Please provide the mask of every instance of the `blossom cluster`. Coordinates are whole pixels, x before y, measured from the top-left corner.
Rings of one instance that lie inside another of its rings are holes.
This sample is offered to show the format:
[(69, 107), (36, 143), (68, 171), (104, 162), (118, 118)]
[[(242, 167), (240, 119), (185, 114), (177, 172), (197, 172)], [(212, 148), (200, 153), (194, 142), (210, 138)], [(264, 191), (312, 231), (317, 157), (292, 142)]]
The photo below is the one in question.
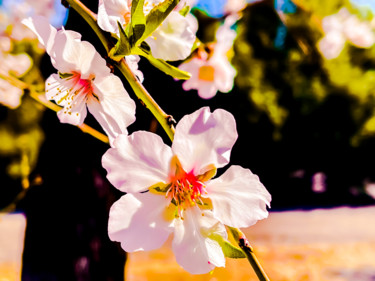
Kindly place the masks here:
[(370, 48), (375, 42), (375, 36), (374, 27), (371, 22), (361, 21), (356, 15), (352, 14), (345, 8), (341, 8), (337, 13), (323, 18), (322, 23), (322, 27), (325, 34), (323, 38), (318, 43), (318, 47), (326, 59), (333, 59), (339, 56), (345, 45), (346, 41), (348, 41), (355, 46), (361, 48)]
[[(88, 112), (96, 119), (109, 139), (110, 149), (103, 155), (102, 164), (107, 171), (107, 178), (116, 188), (126, 193), (112, 206), (109, 216), (108, 234), (111, 240), (120, 242), (123, 249), (128, 252), (157, 249), (173, 234), (173, 248), (178, 264), (193, 274), (207, 273), (217, 267), (225, 267), (225, 257), (231, 257), (231, 253), (224, 249), (229, 242), (226, 226), (237, 228), (248, 227), (267, 217), (271, 199), (270, 195), (257, 176), (248, 169), (233, 165), (215, 179), (217, 169), (229, 165), (231, 150), (238, 137), (235, 120), (232, 114), (220, 108), (212, 112), (206, 106), (182, 118), (177, 124), (171, 146), (166, 145), (158, 135), (144, 131), (128, 132), (128, 126), (135, 122), (136, 103), (125, 88), (121, 79), (112, 72), (105, 60), (91, 43), (83, 41), (80, 33), (52, 26), (48, 17), (51, 2), (43, 1), (43, 7), (35, 6), (35, 14), (22, 20), (23, 25), (35, 36), (50, 58), (56, 73), (50, 75), (45, 82), (45, 98), (56, 103), (60, 108), (57, 115), (61, 122), (79, 126), (83, 124)], [(240, 16), (238, 12), (246, 6), (243, 2), (226, 6), (228, 14), (216, 33), (215, 42), (201, 43), (197, 40), (198, 21), (189, 11), (194, 1), (161, 1), (100, 0), (98, 6), (97, 23), (101, 30), (111, 33), (115, 45), (108, 55), (115, 61), (122, 61), (128, 65), (131, 75), (141, 84), (145, 76), (137, 66), (141, 56), (146, 57), (152, 63), (176, 78), (189, 72), (192, 77), (183, 84), (184, 90), (197, 89), (201, 98), (212, 98), (217, 91), (226, 92), (231, 90), (236, 72), (229, 62), (229, 55), (236, 33), (232, 28)], [(28, 56), (9, 54), (8, 40), (1, 40), (1, 55), (3, 63), (0, 72), (19, 76), (28, 71), (32, 62)], [(18, 101), (3, 101), (4, 92), (0, 83), (0, 101), (14, 108), (19, 104), (22, 91), (12, 95)], [(168, 61), (184, 61), (178, 69), (171, 66)], [(39, 10), (48, 12), (41, 16)], [(18, 67), (19, 62), (24, 68)]]

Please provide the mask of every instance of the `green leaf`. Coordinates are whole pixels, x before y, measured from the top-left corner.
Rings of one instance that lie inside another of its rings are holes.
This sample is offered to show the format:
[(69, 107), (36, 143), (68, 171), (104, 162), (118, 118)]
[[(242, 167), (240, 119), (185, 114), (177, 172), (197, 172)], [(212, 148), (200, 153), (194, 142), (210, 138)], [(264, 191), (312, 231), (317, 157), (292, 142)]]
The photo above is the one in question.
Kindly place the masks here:
[(190, 6), (187, 5), (179, 11), (180, 14), (185, 17), (189, 12), (190, 10)]
[(144, 4), (144, 0), (134, 0), (132, 1), (131, 14), (131, 28), (129, 34), (130, 43), (132, 47), (137, 46), (145, 31), (146, 27), (146, 19), (143, 10)]
[(212, 234), (208, 236), (211, 239), (217, 241), (222, 249), (225, 256), (225, 257), (237, 259), (242, 258), (246, 258), (246, 256), (243, 251), (239, 248), (233, 245), (228, 241), (221, 236), (221, 235), (216, 234)]
[(120, 61), (125, 55), (129, 55), (131, 50), (128, 37), (125, 32), (120, 22), (118, 22), (117, 21), (119, 30), (120, 36), (115, 46), (110, 50), (109, 55), (110, 58), (116, 61)]
[(141, 39), (141, 41), (143, 41), (156, 30), (175, 7), (176, 7), (180, 0), (165, 0), (158, 5), (153, 8), (146, 17), (146, 28), (144, 33)]
[(142, 48), (135, 48), (137, 49), (133, 49), (133, 53), (136, 54), (140, 55), (144, 57), (154, 66), (168, 75), (169, 75), (177, 79), (185, 80), (190, 79), (191, 75), (189, 72), (183, 71), (172, 65), (163, 60), (154, 58), (151, 54), (151, 53)]

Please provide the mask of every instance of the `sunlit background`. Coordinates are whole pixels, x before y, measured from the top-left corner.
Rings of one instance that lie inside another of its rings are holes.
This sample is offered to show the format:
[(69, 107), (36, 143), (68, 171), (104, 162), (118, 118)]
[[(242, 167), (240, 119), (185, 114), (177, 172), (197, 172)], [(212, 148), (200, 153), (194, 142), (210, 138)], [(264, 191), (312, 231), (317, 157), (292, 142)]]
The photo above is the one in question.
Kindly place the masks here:
[[(227, 93), (218, 92), (212, 99), (202, 99), (195, 90), (183, 91), (182, 81), (176, 81), (141, 59), (139, 66), (144, 75), (144, 86), (164, 110), (178, 121), (183, 116), (203, 106), (226, 109), (236, 117), (239, 138), (232, 151), (231, 162), (251, 169), (261, 180), (272, 195), (270, 217), (245, 231), (260, 261), (271, 280), (362, 281), (375, 280), (375, 172), (373, 163), (375, 156), (375, 0), (276, 0), (248, 1), (233, 29), (238, 34), (227, 56), (236, 72), (233, 89)], [(43, 92), (45, 79), (55, 70), (33, 34), (19, 22), (22, 18), (35, 14), (44, 14), (54, 26), (79, 31), (83, 39), (92, 42), (103, 56), (104, 50), (93, 32), (74, 10), (68, 12), (58, 1), (2, 0), (0, 11), (0, 210), (0, 281), (23, 280), (27, 281), (96, 280), (140, 280), (257, 280), (246, 260), (227, 260), (227, 268), (214, 270), (212, 274), (193, 276), (178, 266), (170, 249), (170, 241), (160, 250), (126, 255), (117, 243), (110, 241), (107, 234), (108, 209), (122, 194), (107, 181), (100, 159), (108, 146), (73, 126), (60, 123), (55, 112), (35, 101), (34, 92), (24, 85), (32, 85), (36, 92)], [(199, 21), (198, 37), (204, 45), (215, 40), (215, 31), (223, 21), (229, 10), (242, 1), (215, 1), (199, 0), (191, 11)], [(147, 110), (137, 102), (137, 121), (128, 128), (130, 132), (141, 129), (156, 131), (168, 144), (168, 138)], [(97, 1), (81, 1), (96, 13)], [(101, 131), (95, 119), (87, 119), (87, 124)], [(4, 76), (15, 77), (20, 83), (5, 81)], [(123, 81), (130, 94), (134, 98), (127, 82)]]

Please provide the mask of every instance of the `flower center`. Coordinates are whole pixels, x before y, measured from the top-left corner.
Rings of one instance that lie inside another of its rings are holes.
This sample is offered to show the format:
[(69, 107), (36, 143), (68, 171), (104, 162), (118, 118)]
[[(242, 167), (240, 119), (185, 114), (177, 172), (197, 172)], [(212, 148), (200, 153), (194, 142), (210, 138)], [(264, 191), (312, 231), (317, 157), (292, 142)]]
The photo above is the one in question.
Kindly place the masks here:
[(201, 175), (195, 175), (194, 171), (186, 172), (182, 167), (176, 155), (171, 159), (168, 183), (160, 182), (150, 187), (149, 191), (156, 194), (165, 196), (170, 202), (170, 203), (166, 210), (166, 219), (171, 220), (175, 218), (179, 218), (183, 219), (183, 212), (188, 208), (196, 205), (202, 209), (212, 209), (212, 204), (210, 199), (201, 196), (207, 194), (205, 182), (212, 178), (216, 173), (216, 169), (213, 165), (208, 167), (206, 172)]
[(199, 69), (198, 76), (199, 80), (207, 81), (210, 82), (214, 81), (215, 68), (214, 67), (209, 65), (204, 65), (206, 66), (201, 66)]
[(170, 186), (166, 194), (166, 197), (170, 198), (172, 204), (185, 208), (189, 206), (193, 206), (197, 201), (202, 204), (203, 203), (200, 198), (202, 194), (206, 193), (205, 186), (201, 181), (199, 181), (192, 171), (187, 174), (180, 166), (177, 172), (176, 170), (176, 174), (170, 177)]

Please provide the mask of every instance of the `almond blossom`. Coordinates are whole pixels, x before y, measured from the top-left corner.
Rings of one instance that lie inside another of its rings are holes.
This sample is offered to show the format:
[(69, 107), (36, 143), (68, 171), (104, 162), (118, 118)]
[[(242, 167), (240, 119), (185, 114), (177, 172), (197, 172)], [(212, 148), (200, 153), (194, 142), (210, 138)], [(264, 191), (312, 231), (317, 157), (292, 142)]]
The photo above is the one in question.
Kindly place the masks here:
[(110, 209), (108, 232), (111, 240), (120, 242), (123, 249), (128, 252), (158, 249), (173, 232), (172, 248), (178, 263), (186, 270), (194, 274), (205, 274), (217, 267), (225, 267), (225, 257), (218, 240), (227, 238), (226, 225), (233, 227), (248, 227), (268, 216), (267, 208), (271, 200), (271, 196), (256, 176), (248, 169), (237, 166), (232, 166), (218, 178), (212, 179), (216, 173), (216, 169), (228, 164), (232, 147), (237, 139), (236, 123), (233, 116), (225, 110), (217, 109), (212, 114), (207, 106), (183, 117), (177, 125), (172, 147), (167, 146), (157, 134), (138, 130), (129, 136), (121, 134), (116, 139), (113, 146), (104, 155), (102, 159), (103, 167), (108, 171), (107, 178), (117, 188), (126, 193)]
[(219, 27), (216, 33), (216, 42), (209, 44), (205, 50), (199, 49), (197, 53), (189, 60), (180, 65), (179, 68), (184, 71), (190, 72), (192, 76), (189, 80), (185, 81), (182, 86), (185, 91), (196, 89), (200, 97), (204, 99), (209, 99), (215, 96), (218, 91), (225, 93), (229, 92), (233, 87), (236, 71), (229, 61), (227, 53), (232, 49), (234, 39), (236, 38), (236, 32), (230, 28), (238, 17), (236, 16), (228, 16), (223, 25)]
[(318, 42), (318, 47), (323, 55), (328, 59), (336, 58), (344, 48), (346, 41), (348, 41), (355, 46), (361, 48), (370, 48), (375, 42), (375, 34), (369, 22), (359, 20), (357, 16), (352, 14), (345, 8), (341, 8), (338, 13), (325, 17), (322, 22), (323, 31), (325, 32), (325, 36)]
[[(196, 24), (192, 23), (191, 18), (182, 16), (177, 10), (173, 10), (162, 23), (145, 41), (151, 48), (152, 55), (156, 58), (168, 61), (182, 60), (189, 56), (196, 38), (195, 34), (197, 30)], [(124, 28), (131, 22), (131, 0), (100, 0), (98, 10), (98, 25), (104, 30), (119, 35), (118, 21)], [(164, 1), (160, 0), (151, 0), (145, 2), (143, 11), (146, 16), (156, 5)]]
[[(24, 53), (16, 54), (12, 54), (10, 53), (12, 46), (10, 38), (6, 36), (0, 36), (0, 58), (1, 62), (0, 67), (0, 74), (7, 76), (12, 75), (18, 77), (22, 76), (31, 68), (32, 62), (30, 57)], [(21, 98), (23, 94), (23, 90), (11, 84), (6, 80), (0, 79), (0, 103), (8, 107), (13, 109), (19, 106), (21, 102)]]
[(100, 124), (109, 137), (111, 142), (119, 133), (126, 133), (129, 125), (135, 121), (135, 103), (129, 96), (124, 88), (120, 79), (111, 73), (109, 68), (106, 66), (106, 62), (89, 42), (81, 41), (81, 35), (75, 31), (60, 30), (58, 31), (48, 23), (47, 19), (40, 17), (35, 17), (23, 21), (38, 37), (41, 44), (46, 48), (46, 52), (50, 55), (52, 64), (58, 71), (58, 74), (52, 74), (46, 81), (46, 95), (47, 99), (52, 100), (64, 107), (57, 114), (62, 123), (69, 123), (75, 125), (81, 125), (86, 117), (88, 109)]

